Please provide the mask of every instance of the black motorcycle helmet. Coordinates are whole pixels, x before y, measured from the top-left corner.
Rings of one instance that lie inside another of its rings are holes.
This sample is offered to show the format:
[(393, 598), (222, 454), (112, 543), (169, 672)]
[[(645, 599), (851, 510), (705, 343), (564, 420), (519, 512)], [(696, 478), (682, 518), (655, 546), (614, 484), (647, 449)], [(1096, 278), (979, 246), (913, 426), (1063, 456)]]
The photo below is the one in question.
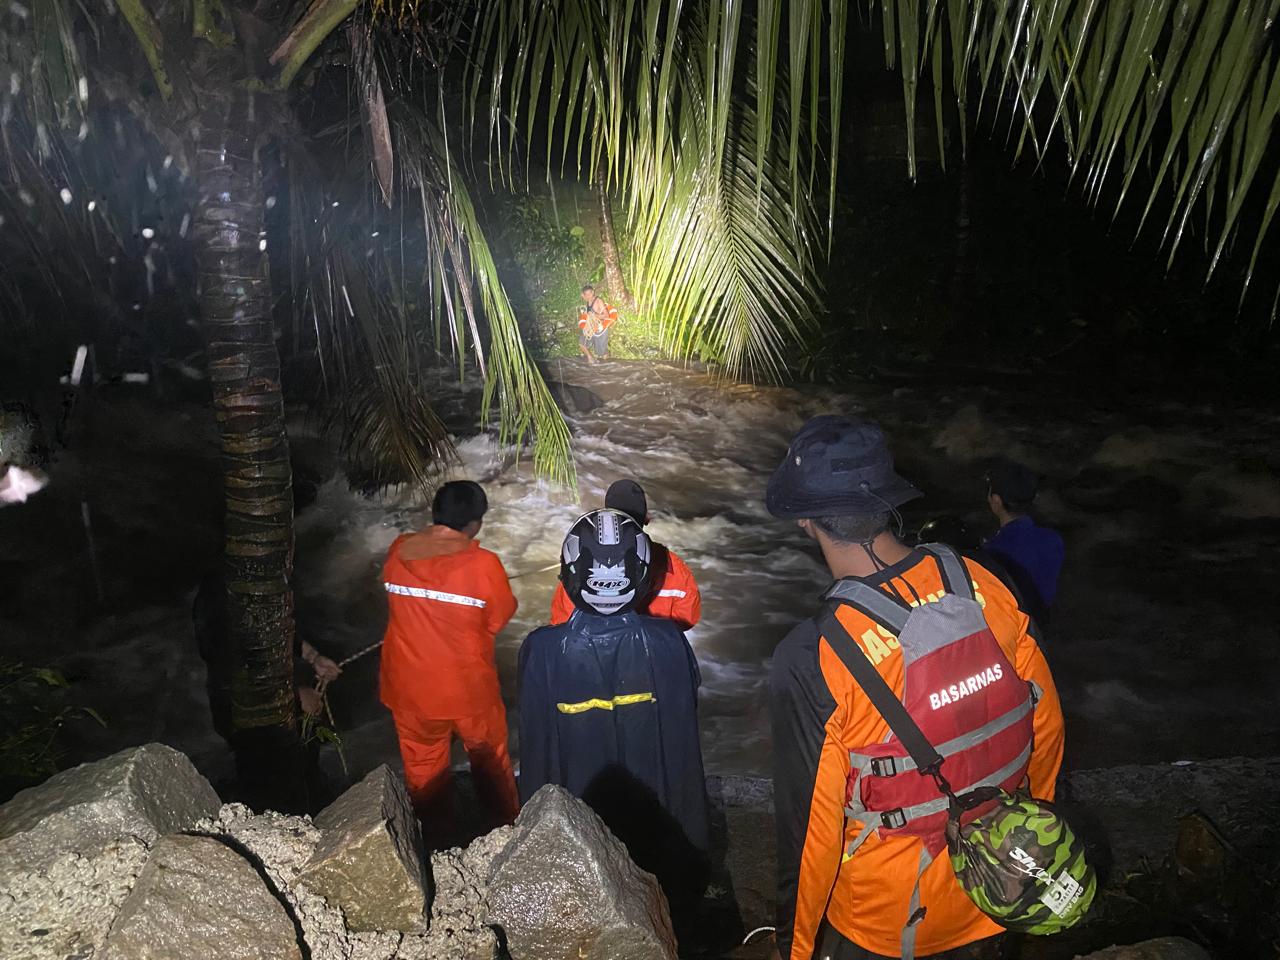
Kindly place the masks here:
[(652, 553), (649, 537), (635, 519), (617, 510), (603, 509), (586, 514), (574, 523), (563, 542), (560, 580), (577, 609), (590, 613), (613, 615), (636, 609), (648, 600), (651, 585)]

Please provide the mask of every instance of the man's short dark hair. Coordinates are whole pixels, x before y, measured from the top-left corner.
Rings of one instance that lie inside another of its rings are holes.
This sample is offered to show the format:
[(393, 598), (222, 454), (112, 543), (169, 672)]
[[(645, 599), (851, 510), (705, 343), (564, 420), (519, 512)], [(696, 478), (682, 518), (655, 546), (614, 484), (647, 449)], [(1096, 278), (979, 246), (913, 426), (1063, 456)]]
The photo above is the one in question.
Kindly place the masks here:
[(989, 469), (987, 475), (989, 493), (999, 496), (1006, 510), (1012, 513), (1028, 513), (1038, 492), (1039, 478), (1034, 472), (1024, 465), (1010, 460), (998, 460)]
[(591, 283), (587, 283), (582, 286), (581, 291), (583, 293), (590, 291), (594, 292), (594, 285)]
[(813, 522), (833, 539), (841, 543), (858, 544), (866, 543), (889, 529), (890, 514), (886, 511), (878, 513), (815, 518)]
[(432, 509), (433, 522), (460, 531), (473, 522), (482, 520), (487, 510), (487, 498), (480, 485), (472, 481), (452, 481), (445, 484), (438, 489), (433, 500)]

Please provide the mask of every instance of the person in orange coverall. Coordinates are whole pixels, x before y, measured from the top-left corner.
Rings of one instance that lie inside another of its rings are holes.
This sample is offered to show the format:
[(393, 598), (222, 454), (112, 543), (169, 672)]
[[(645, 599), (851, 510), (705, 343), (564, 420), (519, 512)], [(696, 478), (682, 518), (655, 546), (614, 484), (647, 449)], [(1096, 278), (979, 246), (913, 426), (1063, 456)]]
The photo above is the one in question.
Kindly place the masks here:
[[(652, 581), (655, 587), (648, 601), (640, 610), (642, 614), (673, 620), (684, 631), (690, 630), (699, 622), (701, 606), (700, 592), (692, 573), (682, 559), (665, 546), (651, 541), (653, 552)], [(606, 492), (605, 507), (626, 513), (643, 528), (650, 520), (645, 492), (634, 479), (621, 479), (613, 483)], [(562, 584), (557, 583), (553, 598), (550, 621), (551, 625), (566, 623), (576, 609)]]
[(518, 812), (519, 803), (508, 747), (508, 729), (495, 661), (495, 637), (518, 607), (500, 558), (476, 542), (488, 504), (482, 487), (468, 480), (443, 484), (433, 500), (433, 525), (420, 532), (400, 536), (391, 546), (383, 568), (383, 581), (388, 597), (389, 619), (381, 655), (380, 697), (394, 716), (409, 795), (424, 821), (452, 800), (450, 786), (450, 750), (455, 733), (466, 747), (476, 788), (494, 823), (509, 823)]

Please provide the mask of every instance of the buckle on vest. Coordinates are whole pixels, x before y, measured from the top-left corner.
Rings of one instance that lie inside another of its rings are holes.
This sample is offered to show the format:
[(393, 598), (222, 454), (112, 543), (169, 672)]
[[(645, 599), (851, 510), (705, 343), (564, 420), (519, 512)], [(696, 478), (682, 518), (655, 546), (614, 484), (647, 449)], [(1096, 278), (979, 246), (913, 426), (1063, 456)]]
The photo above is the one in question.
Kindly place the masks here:
[(888, 829), (897, 829), (905, 826), (907, 821), (902, 807), (896, 809), (884, 812), (881, 816), (883, 826)]
[(896, 758), (892, 757), (876, 757), (871, 759), (870, 768), (872, 775), (880, 777), (891, 777), (897, 774)]

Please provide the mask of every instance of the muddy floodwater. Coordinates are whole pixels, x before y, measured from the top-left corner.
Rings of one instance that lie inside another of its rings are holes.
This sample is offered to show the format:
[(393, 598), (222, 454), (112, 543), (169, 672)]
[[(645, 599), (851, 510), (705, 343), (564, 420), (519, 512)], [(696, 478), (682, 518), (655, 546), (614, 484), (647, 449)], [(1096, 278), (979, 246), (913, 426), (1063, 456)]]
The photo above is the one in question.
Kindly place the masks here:
[[(593, 368), (568, 360), (548, 365), (547, 376), (588, 388), (601, 403), (582, 395), (571, 415), (579, 489), (551, 488), (483, 433), (459, 440), (462, 462), (453, 475), (483, 481), (491, 502), (481, 542), (503, 558), (521, 606), (498, 642), (498, 661), (509, 710), (516, 707), (515, 665), (521, 638), (547, 617), (556, 572), (549, 570), (564, 531), (619, 476), (635, 476), (649, 492), (653, 535), (685, 558), (703, 588), (703, 622), (688, 635), (702, 668), (701, 727), (708, 772), (768, 775), (770, 768), (767, 683), (771, 651), (790, 627), (812, 610), (828, 579), (817, 552), (795, 525), (770, 519), (763, 506), (764, 483), (795, 429), (811, 414), (839, 412), (876, 419), (889, 432), (901, 471), (927, 493), (905, 512), (909, 531), (936, 513), (963, 513), (973, 526), (987, 526), (982, 475), (986, 457), (1018, 457), (1047, 476), (1039, 514), (1067, 539), (1067, 560), (1046, 645), (1069, 721), (1069, 762), (1085, 767), (1280, 753), (1274, 701), (1280, 686), (1280, 491), (1277, 411), (1230, 409), (1190, 390), (1186, 399), (1097, 396), (1071, 385), (1015, 376), (946, 383), (922, 374), (837, 389), (737, 386), (673, 364), (609, 363)], [(215, 779), (229, 768), (225, 750), (211, 730), (189, 613), (194, 584), (217, 557), (220, 495), (214, 430), (208, 410), (193, 402), (164, 408), (146, 394), (122, 387), (100, 391), (81, 441), (54, 466), (52, 486), (25, 505), (0, 509), (0, 620), (6, 656), (63, 667), (78, 698), (106, 715), (106, 729), (78, 725), (68, 735), (74, 760), (154, 738), (188, 751)], [(378, 567), (397, 533), (428, 523), (429, 513), (415, 491), (397, 488), (369, 498), (352, 492), (300, 417), (295, 424), (299, 457), (311, 463), (316, 498), (298, 514), (296, 584), (300, 630), (317, 647), (337, 660), (379, 639), (385, 614)], [(354, 663), (332, 690), (331, 705), (352, 775), (397, 758), (393, 728), (376, 695), (377, 656)], [(79, 510), (82, 497), (90, 507), (105, 602), (99, 605)], [(458, 418), (471, 394), (456, 398)]]

